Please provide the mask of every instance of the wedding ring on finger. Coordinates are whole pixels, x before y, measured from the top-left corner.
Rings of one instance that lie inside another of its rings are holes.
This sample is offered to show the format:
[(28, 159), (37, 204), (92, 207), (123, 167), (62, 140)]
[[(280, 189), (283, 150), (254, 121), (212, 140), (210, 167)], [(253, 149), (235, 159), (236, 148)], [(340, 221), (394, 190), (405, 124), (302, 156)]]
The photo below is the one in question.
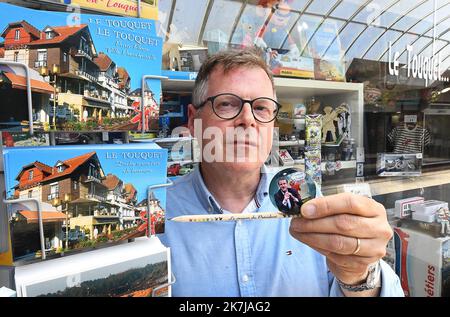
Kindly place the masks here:
[(352, 254), (353, 255), (358, 255), (356, 254), (360, 251), (361, 243), (361, 242), (359, 238), (356, 238), (357, 242), (357, 245), (355, 249)]

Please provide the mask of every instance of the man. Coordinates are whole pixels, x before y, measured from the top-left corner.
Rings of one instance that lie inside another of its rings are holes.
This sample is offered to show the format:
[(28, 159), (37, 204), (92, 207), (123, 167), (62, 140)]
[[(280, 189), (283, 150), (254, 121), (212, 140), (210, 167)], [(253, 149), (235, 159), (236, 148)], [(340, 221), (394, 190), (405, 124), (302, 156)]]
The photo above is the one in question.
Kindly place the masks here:
[(288, 187), (288, 183), (286, 178), (282, 177), (278, 179), (279, 190), (275, 193), (274, 198), (279, 211), (289, 214), (300, 214), (300, 208), (302, 204), (301, 198), (297, 190)]
[[(383, 205), (367, 198), (348, 194), (341, 194), (311, 200), (302, 206), (302, 219), (239, 220), (235, 222), (206, 222), (200, 223), (167, 221), (165, 232), (161, 237), (162, 242), (171, 249), (173, 271), (176, 281), (172, 289), (174, 296), (379, 296), (403, 296), (399, 280), (390, 267), (380, 259), (385, 253), (385, 248), (392, 234)], [(276, 211), (269, 198), (270, 177), (263, 165), (271, 150), (274, 121), (279, 108), (276, 98), (272, 76), (266, 65), (257, 54), (251, 51), (218, 53), (205, 61), (198, 74), (193, 93), (193, 104), (189, 105), (189, 129), (197, 138), (202, 150), (203, 160), (197, 169), (176, 181), (167, 191), (167, 218), (183, 215)], [(230, 139), (230, 130), (235, 132)]]

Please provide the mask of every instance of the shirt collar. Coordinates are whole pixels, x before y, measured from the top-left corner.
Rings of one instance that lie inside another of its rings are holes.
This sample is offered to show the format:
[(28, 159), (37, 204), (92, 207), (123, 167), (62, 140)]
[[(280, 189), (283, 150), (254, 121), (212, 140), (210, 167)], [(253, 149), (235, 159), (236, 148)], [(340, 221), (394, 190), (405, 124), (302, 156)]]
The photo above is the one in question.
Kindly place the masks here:
[[(207, 188), (205, 184), (202, 176), (200, 170), (200, 164), (192, 171), (193, 183), (193, 187), (196, 194), (202, 206), (208, 213), (213, 214), (220, 214), (224, 211), (214, 197)], [(270, 174), (267, 168), (264, 164), (261, 170), (261, 176), (254, 199), (257, 207), (259, 208), (263, 203), (263, 202), (269, 195), (269, 187), (271, 179)]]

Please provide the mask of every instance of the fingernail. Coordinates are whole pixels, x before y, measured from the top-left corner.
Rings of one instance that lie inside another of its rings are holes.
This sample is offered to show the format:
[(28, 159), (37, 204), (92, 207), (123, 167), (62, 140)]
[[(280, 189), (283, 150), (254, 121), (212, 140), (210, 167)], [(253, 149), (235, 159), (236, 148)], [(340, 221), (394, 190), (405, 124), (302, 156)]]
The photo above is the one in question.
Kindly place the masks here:
[(315, 215), (316, 211), (316, 209), (315, 205), (311, 204), (306, 204), (302, 209), (302, 214), (307, 217), (311, 217)]

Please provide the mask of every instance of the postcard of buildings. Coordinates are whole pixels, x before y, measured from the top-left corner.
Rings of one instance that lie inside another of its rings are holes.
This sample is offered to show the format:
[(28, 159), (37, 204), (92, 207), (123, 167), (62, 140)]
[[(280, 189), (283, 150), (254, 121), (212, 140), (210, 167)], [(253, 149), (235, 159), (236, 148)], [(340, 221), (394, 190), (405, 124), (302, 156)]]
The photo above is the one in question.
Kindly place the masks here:
[[(39, 219), (36, 203), (28, 201), (12, 203), (8, 208), (8, 219), (14, 261), (28, 261), (41, 258), (43, 246), (47, 257), (66, 255), (81, 249), (90, 249), (164, 231), (165, 211), (165, 187), (148, 192), (148, 186), (166, 183), (167, 150), (153, 143), (136, 144), (90, 145), (42, 147), (17, 147), (4, 149), (4, 158), (7, 199), (28, 199), (33, 198), (40, 202), (43, 227), (43, 239), (40, 238)], [(150, 212), (150, 224), (147, 218), (147, 212)]]
[[(155, 20), (101, 15), (82, 14), (69, 12), (53, 12), (29, 9), (4, 3), (0, 3), (0, 98), (0, 130), (15, 131), (28, 131), (31, 117), (35, 131), (135, 131), (149, 130), (153, 122), (158, 122), (161, 87), (160, 79), (148, 81), (142, 94), (142, 76), (147, 75), (160, 75), (162, 60), (162, 39), (156, 36)], [(26, 72), (24, 66), (28, 67), (32, 97), (32, 115), (28, 110)]]
[(170, 290), (167, 285), (170, 277), (170, 249), (163, 246), (157, 237), (147, 238), (142, 236), (133, 242), (94, 251), (32, 264), (16, 268), (16, 288), (20, 297), (154, 297), (170, 296)]

